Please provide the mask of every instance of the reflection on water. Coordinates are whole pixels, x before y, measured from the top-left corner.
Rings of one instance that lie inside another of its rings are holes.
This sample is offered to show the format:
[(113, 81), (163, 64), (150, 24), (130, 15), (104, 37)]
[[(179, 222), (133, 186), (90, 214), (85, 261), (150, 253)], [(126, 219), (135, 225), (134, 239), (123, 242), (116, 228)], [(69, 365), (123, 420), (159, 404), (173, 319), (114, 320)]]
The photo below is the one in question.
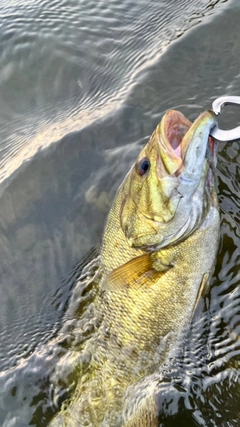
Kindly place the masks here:
[[(240, 12), (237, 0), (229, 2), (205, 1), (192, 2), (184, 1), (147, 2), (74, 2), (38, 0), (34, 2), (3, 2), (0, 8), (2, 18), (0, 28), (1, 61), (0, 80), (0, 150), (1, 164), (0, 181), (0, 295), (1, 299), (0, 320), (0, 385), (0, 425), (7, 427), (33, 425), (44, 426), (74, 388), (81, 363), (81, 317), (90, 305), (94, 292), (88, 289), (85, 274), (94, 274), (98, 255), (90, 250), (99, 245), (106, 216), (117, 187), (165, 110), (169, 108), (178, 108), (191, 119), (210, 106), (210, 101), (221, 94), (239, 94), (239, 34), (238, 27)], [(239, 426), (239, 353), (239, 290), (240, 152), (239, 142), (221, 145), (218, 157), (218, 175), (221, 218), (221, 237), (216, 269), (211, 289), (192, 324), (184, 354), (163, 372), (158, 372), (156, 384), (160, 422), (165, 426)], [(238, 111), (226, 111), (221, 125), (236, 126)], [(89, 271), (82, 270), (83, 264), (92, 259)], [(200, 21), (204, 22), (188, 33), (189, 28)], [(75, 284), (82, 273), (82, 286)]]

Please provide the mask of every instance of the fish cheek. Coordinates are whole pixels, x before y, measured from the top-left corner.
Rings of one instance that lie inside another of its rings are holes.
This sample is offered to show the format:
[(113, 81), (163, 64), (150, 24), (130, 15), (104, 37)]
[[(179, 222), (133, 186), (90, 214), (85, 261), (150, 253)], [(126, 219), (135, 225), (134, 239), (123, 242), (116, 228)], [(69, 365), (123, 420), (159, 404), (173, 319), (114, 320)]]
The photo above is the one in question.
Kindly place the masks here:
[(156, 174), (156, 170), (152, 167), (148, 176), (139, 177), (134, 169), (133, 169), (128, 181), (124, 185), (124, 196), (120, 213), (120, 221), (122, 229), (131, 247), (148, 247), (160, 244), (168, 226), (168, 224), (174, 216), (178, 205), (180, 196), (176, 189), (178, 182), (178, 178), (168, 177), (159, 180)]
[(137, 239), (141, 235), (145, 234), (145, 233), (149, 234), (149, 227), (146, 227), (146, 219), (142, 213), (149, 212), (151, 202), (151, 198), (149, 188), (149, 176), (141, 177), (133, 170), (131, 175), (129, 178), (129, 182), (125, 184), (124, 189), (124, 197), (122, 203), (120, 214), (120, 221), (122, 229), (127, 239)]
[(137, 208), (135, 203), (131, 197), (128, 197), (125, 202), (121, 212), (121, 226), (124, 233), (129, 242), (130, 246), (135, 246), (135, 243), (141, 241), (143, 236), (144, 244), (145, 245), (149, 238), (149, 234), (153, 235), (157, 233), (157, 231), (154, 227), (154, 222), (146, 218), (141, 214)]
[(177, 189), (178, 189), (179, 181), (177, 177), (173, 176), (166, 176), (162, 178), (159, 178), (157, 173), (156, 164), (151, 170), (148, 176), (144, 177), (135, 177), (138, 179), (132, 179), (129, 189), (129, 193), (135, 203), (136, 207), (142, 215), (150, 219), (155, 222), (156, 221), (164, 224), (169, 222), (174, 217), (179, 201), (180, 196)]

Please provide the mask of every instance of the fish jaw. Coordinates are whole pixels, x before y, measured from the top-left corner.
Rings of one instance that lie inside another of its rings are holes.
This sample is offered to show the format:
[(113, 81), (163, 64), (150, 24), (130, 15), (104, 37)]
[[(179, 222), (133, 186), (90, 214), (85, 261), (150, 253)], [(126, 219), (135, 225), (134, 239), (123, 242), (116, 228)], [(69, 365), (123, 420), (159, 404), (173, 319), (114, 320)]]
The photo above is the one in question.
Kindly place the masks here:
[[(216, 123), (215, 115), (211, 112), (207, 111), (201, 114), (192, 125), (181, 113), (171, 110), (165, 115), (139, 156), (136, 163), (123, 183), (122, 190), (121, 226), (130, 246), (150, 250), (157, 250), (168, 245), (173, 244), (186, 237), (198, 227), (204, 218), (211, 203), (216, 202), (214, 177), (210, 170), (214, 167), (209, 141), (209, 134), (211, 129)], [(148, 159), (150, 164), (149, 170), (141, 177), (138, 172), (139, 163), (144, 159)], [(209, 199), (209, 193), (212, 193), (212, 200)]]
[(216, 164), (216, 160), (211, 161), (215, 154), (211, 152), (209, 141), (209, 135), (212, 127), (216, 125), (216, 119), (214, 113), (210, 111), (206, 111), (198, 117), (184, 137), (182, 143), (182, 152), (184, 165), (180, 177), (179, 191), (181, 195), (191, 197), (195, 191), (204, 175), (205, 176), (208, 172), (211, 163)]

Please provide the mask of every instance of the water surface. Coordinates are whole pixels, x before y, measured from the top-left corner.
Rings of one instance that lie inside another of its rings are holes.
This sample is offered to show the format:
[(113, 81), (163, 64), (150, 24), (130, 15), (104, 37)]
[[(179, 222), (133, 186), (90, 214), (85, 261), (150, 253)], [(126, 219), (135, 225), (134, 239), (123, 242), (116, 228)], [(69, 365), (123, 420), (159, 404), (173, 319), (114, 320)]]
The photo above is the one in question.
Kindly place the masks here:
[[(178, 108), (191, 120), (211, 105), (212, 100), (221, 95), (239, 95), (240, 80), (239, 31), (240, 7), (237, 1), (113, 1), (2, 1), (0, 8), (0, 53), (1, 57), (0, 80), (0, 295), (0, 337), (1, 341), (0, 362), (0, 426), (46, 425), (66, 392), (65, 386), (56, 387), (58, 377), (65, 385), (72, 366), (70, 356), (62, 364), (63, 350), (57, 343), (68, 339), (69, 331), (67, 326), (66, 311), (86, 255), (100, 244), (104, 223), (116, 189), (165, 111), (170, 108)], [(164, 426), (239, 426), (239, 291), (240, 279), (239, 272), (240, 142), (220, 144), (218, 159), (218, 189), (221, 213), (221, 235), (216, 270), (206, 305), (192, 326), (184, 361), (180, 361), (160, 382), (161, 398), (158, 409)], [(235, 126), (239, 120), (239, 109), (226, 109), (220, 123), (224, 127)]]

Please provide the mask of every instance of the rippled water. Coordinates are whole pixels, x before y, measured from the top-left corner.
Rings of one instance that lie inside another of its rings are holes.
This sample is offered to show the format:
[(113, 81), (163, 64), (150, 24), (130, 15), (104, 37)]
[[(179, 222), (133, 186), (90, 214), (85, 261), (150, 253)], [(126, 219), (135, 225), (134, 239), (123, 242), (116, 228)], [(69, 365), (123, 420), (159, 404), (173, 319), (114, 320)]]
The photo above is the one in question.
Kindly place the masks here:
[[(0, 7), (0, 56), (0, 260), (0, 338), (1, 342), (0, 359), (0, 426), (44, 426), (73, 387), (76, 362), (80, 356), (81, 335), (77, 319), (94, 297), (88, 289), (84, 270), (81, 285), (75, 285), (85, 263), (97, 254), (90, 249), (99, 245), (105, 220), (113, 197), (119, 184), (164, 112), (170, 108), (178, 108), (191, 120), (211, 105), (212, 99), (225, 94), (240, 94), (239, 24), (240, 8), (238, 1), (123, 1), (99, 2), (95, 1), (3, 0)], [(218, 176), (221, 217), (221, 237), (216, 269), (210, 292), (192, 325), (184, 356), (159, 378), (159, 404), (160, 424), (166, 426), (240, 426), (240, 373), (239, 369), (240, 281), (239, 264), (240, 144), (235, 142), (221, 144), (218, 157)], [(239, 110), (226, 109), (221, 126), (235, 126), (239, 118)], [(88, 275), (95, 270), (98, 261), (93, 261)], [(88, 297), (84, 303), (82, 293), (85, 285)], [(69, 354), (69, 346), (76, 351)]]

